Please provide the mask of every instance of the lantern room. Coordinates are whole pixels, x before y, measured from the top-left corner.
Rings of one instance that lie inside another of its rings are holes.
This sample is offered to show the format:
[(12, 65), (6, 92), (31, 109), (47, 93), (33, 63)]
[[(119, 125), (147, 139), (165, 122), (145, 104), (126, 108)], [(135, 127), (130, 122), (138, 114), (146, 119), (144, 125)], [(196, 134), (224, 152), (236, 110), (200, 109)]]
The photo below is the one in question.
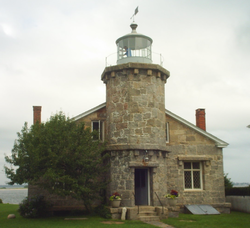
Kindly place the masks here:
[(152, 52), (151, 48), (153, 40), (149, 37), (142, 34), (137, 33), (136, 29), (138, 24), (132, 23), (130, 26), (132, 30), (133, 31), (129, 34), (123, 36), (116, 40), (117, 50), (117, 64), (129, 63), (130, 62), (148, 63), (152, 63)]

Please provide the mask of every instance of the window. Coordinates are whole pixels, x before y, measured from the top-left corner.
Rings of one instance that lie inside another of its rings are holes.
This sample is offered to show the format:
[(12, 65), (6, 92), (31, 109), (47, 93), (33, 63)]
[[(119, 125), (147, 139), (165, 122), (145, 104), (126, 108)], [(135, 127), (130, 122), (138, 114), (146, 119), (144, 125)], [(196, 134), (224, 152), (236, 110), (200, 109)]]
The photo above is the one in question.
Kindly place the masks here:
[(166, 143), (169, 143), (169, 124), (167, 121), (166, 126), (166, 130), (165, 128), (166, 134)]
[(187, 189), (202, 189), (202, 177), (201, 162), (184, 162), (184, 188)]
[(92, 127), (91, 125), (92, 129), (90, 130), (95, 131), (99, 132), (98, 133), (94, 138), (94, 140), (98, 140), (98, 139), (102, 141), (104, 140), (104, 124), (103, 122), (99, 120), (100, 121), (92, 121)]

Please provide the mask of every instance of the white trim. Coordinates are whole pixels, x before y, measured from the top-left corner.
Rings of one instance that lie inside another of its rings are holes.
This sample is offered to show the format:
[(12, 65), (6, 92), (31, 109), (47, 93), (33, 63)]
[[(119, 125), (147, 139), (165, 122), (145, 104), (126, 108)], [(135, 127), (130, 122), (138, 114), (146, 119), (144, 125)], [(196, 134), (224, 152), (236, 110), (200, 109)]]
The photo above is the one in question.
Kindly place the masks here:
[[(184, 190), (203, 190), (203, 180), (202, 176), (203, 172), (203, 167), (202, 162), (198, 162), (199, 164), (199, 169), (194, 169), (193, 167), (193, 163), (196, 163), (197, 161), (187, 161), (183, 163), (191, 163), (191, 168), (189, 169), (185, 169), (185, 164), (183, 164), (183, 170), (184, 186)], [(193, 175), (194, 171), (199, 171), (200, 175), (200, 188), (194, 188), (194, 179)], [(190, 171), (191, 173), (191, 188), (186, 188), (185, 185), (185, 171)]]
[(147, 171), (148, 183), (148, 204), (150, 207), (150, 172), (148, 167)]
[[(204, 136), (209, 138), (210, 139), (215, 142), (218, 148), (223, 148), (228, 146), (229, 144), (224, 141), (201, 129), (195, 125), (189, 122), (177, 115), (173, 113), (166, 109), (165, 110), (165, 114), (169, 115), (169, 116), (178, 121), (189, 127), (194, 130), (198, 132)], [(72, 118), (71, 120), (76, 121), (98, 110), (105, 107), (106, 106), (106, 102), (105, 102), (87, 111)]]
[(103, 103), (85, 112), (81, 114), (77, 115), (77, 116), (72, 118), (73, 121), (76, 121), (94, 112), (100, 109), (105, 107), (106, 106), (106, 102), (104, 103)]
[(189, 122), (175, 114), (166, 109), (165, 110), (165, 114), (169, 115), (171, 117), (187, 126), (203, 135), (207, 137), (215, 142), (218, 148), (223, 148), (228, 146), (229, 144), (224, 141), (223, 141), (209, 133), (205, 131), (193, 124)]
[[(94, 123), (98, 123), (98, 137), (100, 141), (104, 141), (105, 138), (104, 133), (104, 122), (100, 120), (92, 120), (91, 123), (91, 132), (93, 132), (94, 128), (93, 130), (93, 125)], [(101, 136), (102, 134), (102, 138)]]
[[(101, 125), (102, 137), (102, 141), (106, 140), (105, 139), (105, 136), (104, 131), (105, 133), (104, 129), (105, 125), (104, 126), (104, 121), (100, 121), (99, 119)], [(101, 134), (101, 133), (100, 132), (100, 134)]]
[(165, 128), (166, 136), (166, 143), (169, 143), (170, 141), (169, 127), (169, 122), (166, 122), (165, 124), (166, 130)]

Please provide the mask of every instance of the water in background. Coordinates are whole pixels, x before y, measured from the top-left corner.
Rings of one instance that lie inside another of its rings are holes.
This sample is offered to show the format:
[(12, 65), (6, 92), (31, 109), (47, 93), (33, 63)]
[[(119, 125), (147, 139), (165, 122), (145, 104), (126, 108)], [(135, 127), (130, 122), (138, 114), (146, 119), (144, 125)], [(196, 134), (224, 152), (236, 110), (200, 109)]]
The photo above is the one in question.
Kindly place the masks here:
[(1, 198), (4, 204), (10, 203), (8, 204), (17, 204), (21, 203), (23, 199), (27, 197), (28, 193), (28, 189), (0, 189), (0, 200)]

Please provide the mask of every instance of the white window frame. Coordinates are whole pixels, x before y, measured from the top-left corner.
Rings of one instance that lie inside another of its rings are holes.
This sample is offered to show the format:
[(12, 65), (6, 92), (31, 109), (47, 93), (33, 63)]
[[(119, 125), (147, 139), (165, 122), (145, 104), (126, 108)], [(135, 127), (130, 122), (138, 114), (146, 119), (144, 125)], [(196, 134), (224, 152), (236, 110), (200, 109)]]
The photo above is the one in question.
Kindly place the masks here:
[[(183, 168), (184, 172), (183, 170), (184, 187), (184, 190), (203, 190), (203, 182), (202, 175), (203, 177), (202, 172), (202, 162), (198, 161), (184, 161)], [(194, 176), (193, 178), (194, 171), (199, 171), (200, 173), (200, 188), (194, 188)], [(186, 188), (185, 185), (186, 187), (185, 180), (185, 171), (190, 171), (191, 173), (191, 188)], [(189, 169), (185, 169), (185, 163), (191, 163), (191, 168)], [(199, 169), (197, 169), (193, 168), (193, 163), (199, 163)]]
[[(94, 123), (98, 123), (98, 133), (99, 131), (98, 136), (99, 140), (104, 141), (104, 122), (100, 120), (94, 120), (92, 121), (91, 122), (91, 129), (92, 133), (94, 131), (93, 127)], [(101, 127), (101, 131), (100, 129)]]
[(166, 122), (165, 126), (166, 138), (166, 143), (169, 143), (169, 122)]

